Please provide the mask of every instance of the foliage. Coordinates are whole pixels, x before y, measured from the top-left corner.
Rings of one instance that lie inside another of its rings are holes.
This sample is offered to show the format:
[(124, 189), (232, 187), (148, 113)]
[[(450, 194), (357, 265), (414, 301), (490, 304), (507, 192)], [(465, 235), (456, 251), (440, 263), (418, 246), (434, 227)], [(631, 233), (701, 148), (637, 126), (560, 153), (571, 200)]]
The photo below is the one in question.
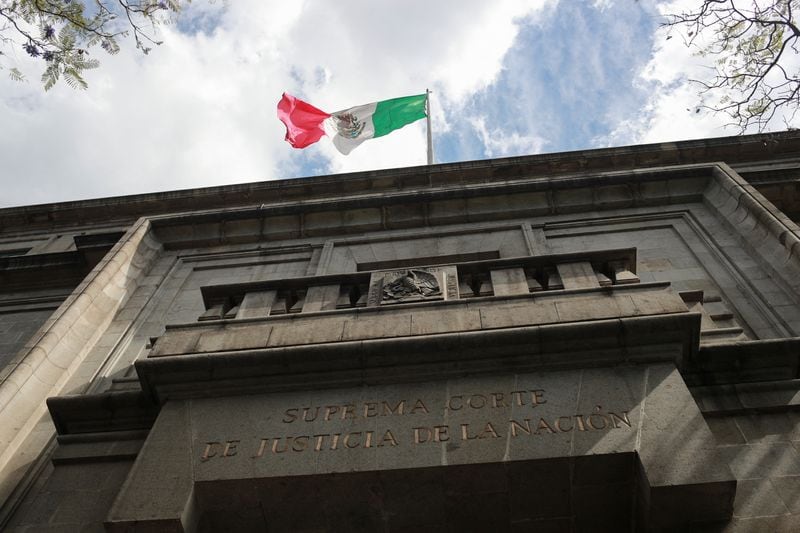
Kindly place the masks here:
[(90, 49), (98, 45), (108, 54), (116, 54), (119, 50), (119, 39), (129, 34), (133, 35), (137, 48), (146, 54), (156, 45), (162, 44), (155, 38), (156, 26), (170, 14), (180, 10), (180, 0), (0, 0), (0, 68), (6, 67), (12, 79), (20, 81), (24, 79), (22, 72), (15, 66), (8, 66), (9, 59), (20, 51), (42, 62), (44, 69), (42, 80), (45, 89), (49, 91), (61, 78), (72, 88), (86, 88), (87, 84), (83, 76), (84, 71), (99, 66), (99, 60), (90, 57)]
[(705, 102), (700, 107), (727, 114), (742, 132), (753, 127), (762, 132), (774, 117), (779, 116), (788, 124), (800, 108), (800, 69), (798, 59), (798, 42), (800, 31), (796, 25), (796, 14), (800, 8), (800, 0), (698, 0), (699, 7), (693, 10), (667, 16), (668, 40), (676, 31), (682, 35), (687, 46), (697, 48), (698, 54), (715, 61), (708, 79), (691, 81), (700, 85), (701, 95)]

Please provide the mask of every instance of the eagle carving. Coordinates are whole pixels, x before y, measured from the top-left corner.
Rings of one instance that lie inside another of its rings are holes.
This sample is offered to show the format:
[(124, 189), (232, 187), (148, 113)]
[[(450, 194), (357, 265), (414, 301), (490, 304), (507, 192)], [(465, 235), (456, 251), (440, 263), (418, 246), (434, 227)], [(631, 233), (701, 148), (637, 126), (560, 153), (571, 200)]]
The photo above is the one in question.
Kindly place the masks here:
[(408, 270), (402, 275), (396, 277), (383, 286), (383, 300), (400, 300), (415, 296), (420, 296), (427, 297), (441, 294), (441, 289), (435, 275), (423, 270)]

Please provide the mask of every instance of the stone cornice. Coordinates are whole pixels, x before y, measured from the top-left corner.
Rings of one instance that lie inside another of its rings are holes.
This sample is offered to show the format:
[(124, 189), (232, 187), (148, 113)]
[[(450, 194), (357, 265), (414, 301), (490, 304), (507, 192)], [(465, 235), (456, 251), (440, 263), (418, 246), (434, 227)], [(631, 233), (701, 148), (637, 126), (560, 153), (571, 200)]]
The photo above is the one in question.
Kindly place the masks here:
[(800, 156), (800, 131), (785, 132), (588, 150), (372, 171), (294, 179), (287, 179), (232, 185), (0, 209), (0, 230), (7, 231), (19, 228), (47, 228), (76, 226), (98, 220), (131, 223), (141, 216), (288, 202), (317, 198), (344, 197), (370, 192), (375, 193), (423, 188), (456, 187), (478, 183), (502, 183), (524, 177), (548, 176), (553, 177), (579, 173), (594, 173), (637, 168), (722, 161), (734, 166), (754, 161), (791, 159)]

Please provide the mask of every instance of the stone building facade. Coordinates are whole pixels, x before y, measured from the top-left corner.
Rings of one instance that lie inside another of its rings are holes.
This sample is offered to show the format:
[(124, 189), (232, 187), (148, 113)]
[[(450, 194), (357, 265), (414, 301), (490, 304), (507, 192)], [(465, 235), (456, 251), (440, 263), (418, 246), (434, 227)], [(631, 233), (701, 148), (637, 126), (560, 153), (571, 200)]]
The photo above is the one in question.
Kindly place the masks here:
[(297, 531), (800, 531), (800, 233), (800, 133), (787, 132), (409, 168), (25, 207), (0, 209), (0, 530), (16, 532)]

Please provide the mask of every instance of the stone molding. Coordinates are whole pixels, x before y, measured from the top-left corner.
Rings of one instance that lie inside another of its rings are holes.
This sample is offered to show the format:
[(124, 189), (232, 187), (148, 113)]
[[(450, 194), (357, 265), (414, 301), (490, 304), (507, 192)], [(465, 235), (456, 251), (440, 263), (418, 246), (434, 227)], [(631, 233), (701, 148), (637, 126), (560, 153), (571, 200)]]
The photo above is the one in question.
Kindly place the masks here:
[(800, 295), (800, 228), (792, 221), (778, 210), (751, 185), (724, 163), (719, 163), (714, 169), (713, 175), (714, 179), (704, 197), (705, 203), (723, 220), (727, 222), (732, 231), (742, 239), (762, 260), (762, 266), (778, 276), (788, 289), (787, 294)]
[[(504, 464), (510, 469), (525, 461), (571, 460), (586, 455), (636, 454), (636, 503), (630, 518), (640, 531), (656, 531), (730, 519), (737, 482), (715, 446), (712, 435), (673, 364), (652, 362), (646, 365), (493, 376), (487, 373), (475, 378), (439, 378), (419, 385), (361, 386), (353, 389), (318, 391), (309, 394), (319, 402), (343, 400), (347, 398), (424, 398), (431, 409), (425, 409), (423, 424), (482, 424), (490, 417), (500, 423), (506, 411), (496, 415), (478, 410), (458, 415), (434, 408), (443, 397), (447, 406), (452, 391), (506, 390), (508, 386), (546, 382), (541, 394), (552, 394), (550, 407), (538, 404), (535, 416), (557, 416), (561, 410), (574, 409), (582, 413), (600, 409), (599, 402), (611, 408), (630, 410), (627, 429), (614, 429), (605, 434), (572, 432), (551, 440), (493, 440), (469, 442), (461, 425), (461, 446), (416, 446), (413, 453), (400, 453), (404, 446), (386, 452), (366, 445), (331, 454), (323, 451), (315, 461), (303, 460), (304, 455), (291, 453), (281, 459), (262, 457), (264, 437), (273, 437), (281, 431), (324, 431), (320, 428), (281, 426), (280, 416), (265, 417), (265, 413), (281, 412), (305, 396), (294, 394), (176, 400), (167, 401), (108, 516), (106, 524), (107, 532), (195, 531), (200, 515), (209, 506), (209, 492), (219, 483), (219, 494), (233, 494), (231, 505), (251, 504), (258, 495), (246, 489), (258, 481), (289, 485), (303, 476), (342, 476), (379, 470), (450, 468), (454, 465)], [(398, 440), (411, 447), (408, 429), (421, 422), (383, 418), (384, 427), (397, 427)], [(224, 438), (236, 439), (230, 456), (218, 449), (210, 460), (207, 445)], [(329, 422), (332, 431), (362, 431), (375, 426), (354, 419), (340, 428), (336, 421)], [(225, 490), (225, 481), (243, 482), (242, 492)], [(356, 494), (353, 505), (368, 505), (368, 500)], [(262, 439), (262, 450), (253, 455), (252, 445)], [(480, 454), (469, 453), (470, 445), (482, 449)], [(271, 519), (259, 514), (261, 524)]]
[(665, 361), (680, 364), (696, 348), (699, 337), (699, 314), (684, 312), (671, 314), (487, 330), (432, 334), (419, 336), (320, 343), (278, 347), (148, 358), (136, 362), (136, 367), (143, 389), (156, 404), (172, 398), (201, 397), (260, 392), (295, 390), (311, 387), (324, 387), (425, 380), (440, 376), (480, 374), (516, 370), (575, 368), (590, 366), (608, 366)]
[(160, 248), (149, 234), (150, 223), (142, 219), (129, 230), (43, 325), (13, 362), (3, 369), (0, 375), (0, 490), (0, 501), (5, 501), (25, 471), (17, 462), (20, 458), (18, 450), (47, 411), (45, 400), (49, 397), (66, 393), (63, 388), (121, 307), (136, 288), (138, 278), (148, 267)]
[(141, 217), (168, 212), (184, 212), (235, 206), (258, 205), (275, 201), (286, 202), (293, 199), (361, 194), (365, 191), (383, 192), (416, 187), (459, 187), (470, 183), (495, 182), (509, 182), (524, 176), (553, 177), (646, 167), (677, 165), (699, 161), (723, 161), (739, 165), (774, 159), (790, 159), (800, 153), (800, 135), (795, 131), (640, 145), (496, 159), (353, 173), (302, 179), (280, 180), (89, 200), (0, 209), (0, 227), (8, 229), (73, 225), (100, 219), (131, 223)]

